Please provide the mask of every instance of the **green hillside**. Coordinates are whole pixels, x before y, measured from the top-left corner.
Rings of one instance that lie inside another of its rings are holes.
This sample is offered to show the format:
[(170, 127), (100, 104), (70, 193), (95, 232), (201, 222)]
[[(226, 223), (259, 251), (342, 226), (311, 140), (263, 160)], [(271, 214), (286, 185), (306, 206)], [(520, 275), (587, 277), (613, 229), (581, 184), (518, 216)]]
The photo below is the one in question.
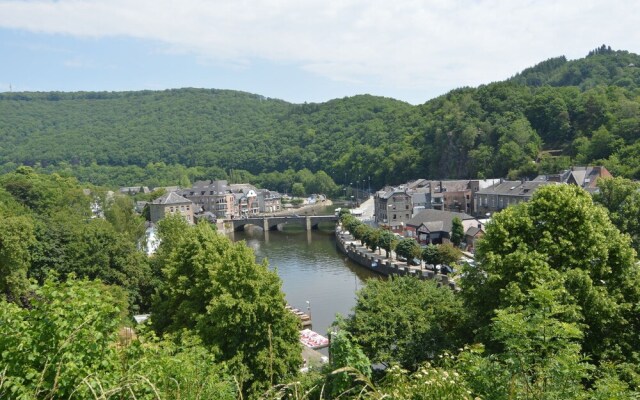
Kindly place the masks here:
[(0, 93), (0, 170), (6, 172), (21, 164), (66, 172), (97, 184), (131, 185), (138, 184), (176, 184), (177, 179), (228, 178), (232, 172), (261, 181), (265, 173), (304, 170), (327, 172), (337, 183), (349, 183), (367, 178), (374, 187), (415, 178), (519, 177), (554, 171), (571, 164), (604, 163), (616, 175), (640, 179), (640, 55), (600, 47), (581, 60), (569, 61), (560, 56), (525, 70), (510, 79), (474, 88), (460, 88), (417, 107), (397, 100), (365, 95), (309, 104), (293, 104), (248, 93), (224, 90), (190, 89), (133, 92), (19, 93)]

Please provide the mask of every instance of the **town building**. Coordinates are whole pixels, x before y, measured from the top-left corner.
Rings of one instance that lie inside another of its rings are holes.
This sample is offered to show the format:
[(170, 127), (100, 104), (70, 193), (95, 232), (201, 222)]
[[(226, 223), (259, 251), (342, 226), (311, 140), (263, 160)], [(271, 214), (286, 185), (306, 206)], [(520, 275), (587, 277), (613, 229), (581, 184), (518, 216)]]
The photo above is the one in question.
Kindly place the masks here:
[(394, 188), (388, 187), (375, 193), (374, 198), (374, 220), (381, 226), (389, 227), (393, 232), (402, 232), (406, 223), (411, 219), (413, 213), (412, 196), (407, 193), (407, 187)]
[(574, 166), (569, 169), (563, 171), (558, 174), (550, 175), (541, 175), (535, 178), (534, 181), (552, 181), (576, 185), (591, 193), (598, 192), (597, 183), (598, 178), (613, 178), (612, 174), (603, 166)]
[(541, 175), (530, 181), (504, 181), (500, 180), (497, 184), (480, 190), (476, 193), (474, 198), (475, 206), (475, 215), (485, 215), (500, 211), (512, 204), (516, 204), (530, 200), (534, 193), (539, 187), (556, 184), (571, 184), (576, 185), (591, 193), (597, 192), (597, 180), (600, 178), (608, 178), (612, 177), (611, 173), (603, 166), (575, 166), (556, 174)]
[(271, 213), (278, 212), (282, 210), (281, 194), (275, 191), (271, 191), (267, 189), (257, 189), (257, 195), (258, 209), (260, 213)]
[(119, 188), (119, 193), (129, 195), (135, 195), (139, 193), (143, 193), (146, 194), (151, 192), (151, 190), (146, 186), (136, 186), (132, 187), (123, 187)]
[(211, 212), (215, 214), (217, 218), (227, 219), (232, 217), (234, 214), (235, 198), (229, 188), (226, 180), (203, 180), (194, 182), (191, 188), (183, 189), (180, 193), (183, 197), (187, 198), (195, 204), (199, 212)]
[(149, 203), (148, 203), (150, 214), (150, 222), (155, 223), (169, 215), (182, 215), (188, 223), (193, 224), (194, 222), (194, 205), (192, 201), (174, 192), (170, 192)]
[(492, 214), (502, 210), (511, 205), (529, 201), (537, 188), (552, 184), (561, 184), (557, 182), (541, 180), (526, 181), (522, 180), (518, 181), (507, 181), (505, 180), (487, 188), (479, 190), (475, 195), (475, 205), (476, 215), (481, 215)]
[(475, 237), (479, 237), (479, 233), (483, 228), (481, 223), (469, 214), (429, 209), (421, 211), (408, 221), (404, 232), (404, 236), (414, 238), (420, 245), (449, 243), (453, 224), (453, 220), (456, 216), (461, 220), (464, 233), (468, 232)]
[(245, 217), (257, 215), (259, 212), (257, 189), (253, 186), (248, 184), (234, 184), (228, 186), (234, 198), (234, 215), (237, 217)]

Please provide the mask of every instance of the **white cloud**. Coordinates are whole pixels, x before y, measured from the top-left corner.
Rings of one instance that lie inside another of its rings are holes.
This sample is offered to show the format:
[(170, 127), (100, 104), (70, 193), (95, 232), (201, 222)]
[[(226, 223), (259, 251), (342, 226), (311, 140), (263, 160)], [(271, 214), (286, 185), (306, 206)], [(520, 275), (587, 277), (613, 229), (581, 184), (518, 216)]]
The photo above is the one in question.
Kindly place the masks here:
[(303, 69), (333, 80), (386, 88), (422, 89), (426, 92), (468, 85), (476, 85), (506, 78), (527, 67), (553, 56), (566, 55), (570, 58), (582, 57), (591, 49), (605, 43), (615, 48), (639, 52), (640, 37), (637, 26), (640, 4), (637, 0), (606, 1), (602, 0), (539, 1), (465, 0), (458, 1), (440, 0), (260, 0), (211, 1), (201, 0), (162, 1), (158, 0), (64, 0), (52, 1), (0, 1), (0, 27), (85, 37), (121, 36), (152, 40), (164, 44), (165, 51), (191, 53), (217, 64), (243, 66), (257, 59), (297, 65)]

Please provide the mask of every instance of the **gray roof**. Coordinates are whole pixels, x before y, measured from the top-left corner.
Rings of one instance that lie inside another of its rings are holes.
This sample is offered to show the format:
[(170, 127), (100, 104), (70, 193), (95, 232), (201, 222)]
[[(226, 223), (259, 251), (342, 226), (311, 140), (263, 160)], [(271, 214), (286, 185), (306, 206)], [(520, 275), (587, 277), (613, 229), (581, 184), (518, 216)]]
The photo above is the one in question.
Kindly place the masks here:
[(382, 192), (383, 191), (378, 192), (378, 197), (384, 199), (388, 199), (397, 194), (408, 196), (411, 196), (405, 192), (405, 189), (393, 188), (392, 189)]
[(427, 199), (427, 193), (421, 192), (415, 192), (411, 194), (412, 202), (414, 205), (417, 204), (426, 203)]
[(479, 190), (476, 194), (490, 194), (525, 197), (530, 197), (535, 190), (540, 187), (552, 184), (557, 184), (556, 182), (535, 180), (533, 181), (505, 181), (484, 189)]
[(432, 209), (427, 209), (420, 212), (406, 223), (409, 225), (417, 227), (423, 224), (431, 231), (441, 231), (450, 232), (452, 228), (452, 221), (454, 217), (458, 217), (461, 221), (475, 218), (465, 213), (450, 212)]
[(244, 184), (234, 184), (228, 185), (229, 190), (233, 192), (239, 192), (246, 193), (251, 190), (255, 191), (256, 193), (258, 189), (254, 186), (250, 184), (242, 183)]
[(162, 204), (166, 205), (175, 204), (179, 204), (192, 203), (191, 201), (181, 196), (174, 192), (170, 192), (153, 201), (152, 204)]
[(476, 226), (470, 226), (465, 233), (465, 235), (474, 237), (478, 232), (482, 231), (482, 229)]
[(210, 195), (213, 190), (213, 195), (223, 195), (228, 189), (227, 180), (205, 180), (203, 181), (197, 181), (193, 183), (192, 188), (183, 190), (183, 193), (195, 192), (199, 195), (203, 190), (206, 195)]

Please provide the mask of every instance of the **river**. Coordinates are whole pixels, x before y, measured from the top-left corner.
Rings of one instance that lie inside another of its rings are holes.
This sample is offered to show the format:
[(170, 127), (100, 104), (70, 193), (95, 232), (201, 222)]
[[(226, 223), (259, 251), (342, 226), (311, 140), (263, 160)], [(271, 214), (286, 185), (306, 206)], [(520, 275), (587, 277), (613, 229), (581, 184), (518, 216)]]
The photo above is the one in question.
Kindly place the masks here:
[[(282, 280), (282, 288), (290, 305), (303, 311), (310, 312), (314, 331), (325, 335), (337, 314), (348, 315), (355, 304), (355, 294), (369, 278), (380, 276), (355, 264), (337, 251), (333, 232), (328, 230), (310, 231), (286, 227), (284, 231), (275, 231), (265, 232), (259, 228), (248, 229), (244, 232), (234, 232), (232, 239), (236, 241), (243, 240), (254, 250), (258, 263), (266, 258), (271, 269), (275, 269)], [(307, 300), (310, 306), (308, 311)]]

